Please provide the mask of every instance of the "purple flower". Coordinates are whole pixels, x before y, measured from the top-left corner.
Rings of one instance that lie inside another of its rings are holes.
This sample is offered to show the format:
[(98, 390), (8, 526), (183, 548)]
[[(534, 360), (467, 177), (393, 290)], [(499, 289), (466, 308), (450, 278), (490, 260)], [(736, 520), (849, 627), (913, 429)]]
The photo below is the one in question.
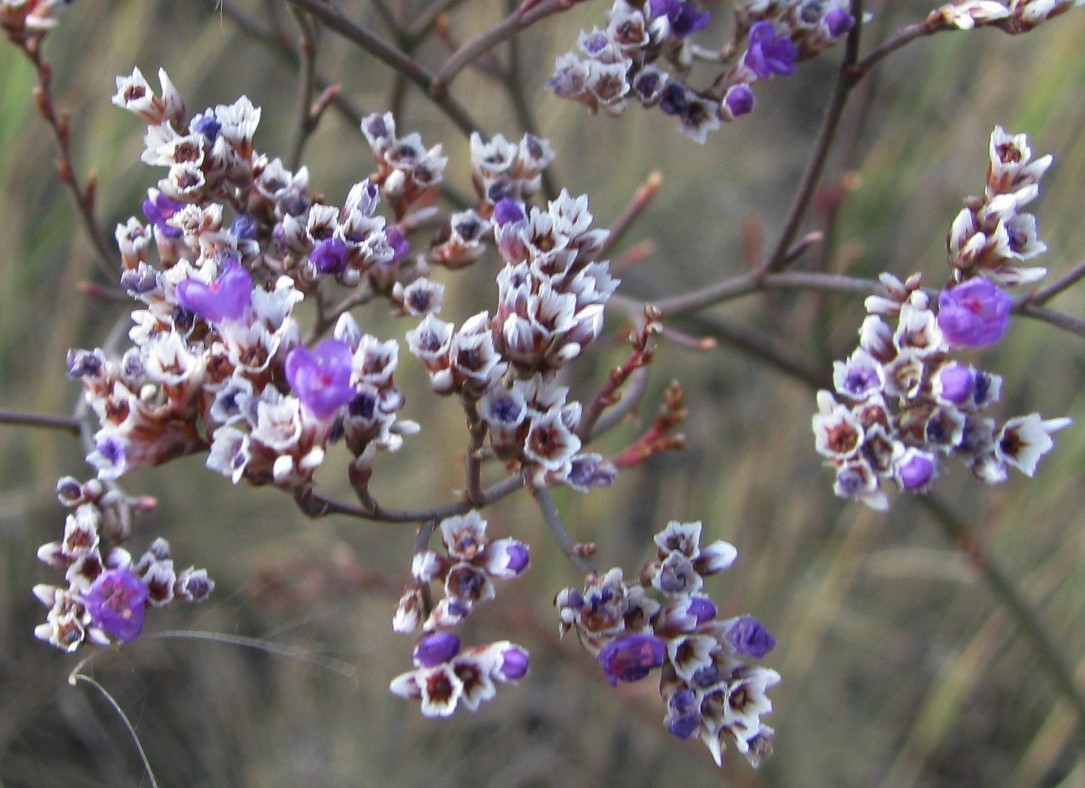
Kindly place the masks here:
[(754, 23), (749, 32), (749, 45), (742, 62), (761, 79), (767, 79), (774, 75), (789, 75), (794, 73), (798, 52), (793, 42), (787, 37), (777, 36), (774, 23), (766, 21)]
[(501, 654), (501, 666), (495, 670), (498, 678), (507, 681), (515, 681), (524, 677), (528, 671), (529, 663), (529, 656), (527, 652), (518, 646), (510, 644), (509, 648), (504, 649)]
[(498, 226), (502, 226), (523, 220), (525, 215), (519, 204), (514, 200), (507, 198), (503, 198), (496, 203), (494, 210), (493, 219)]
[(97, 576), (90, 590), (82, 598), (94, 625), (110, 636), (125, 644), (134, 640), (142, 631), (150, 588), (137, 574), (125, 569), (106, 570)]
[(841, 8), (834, 8), (826, 14), (822, 21), (826, 28), (832, 38), (836, 39), (849, 32), (854, 25), (854, 19), (848, 10)]
[(309, 255), (309, 259), (319, 273), (326, 274), (335, 274), (342, 273), (346, 267), (348, 252), (346, 245), (340, 240), (335, 238), (326, 238), (317, 243)]
[(730, 114), (733, 119), (749, 113), (753, 110), (755, 104), (755, 100), (753, 92), (747, 85), (739, 83), (730, 87), (724, 97), (723, 103), (726, 109)]
[(972, 347), (982, 347), (998, 342), (1007, 330), (1012, 302), (1010, 296), (988, 280), (981, 278), (974, 278), (965, 281), (952, 288), (941, 292), (938, 299), (939, 308), (937, 318), (938, 325), (946, 339), (952, 345)]
[(675, 693), (668, 701), (668, 710), (664, 722), (665, 727), (675, 736), (682, 739), (688, 739), (697, 729), (700, 724), (702, 717), (699, 703), (694, 693), (688, 689), (683, 689)]
[(450, 661), (460, 652), (461, 640), (454, 634), (446, 632), (435, 632), (424, 636), (418, 641), (413, 654), (414, 663), (419, 667), (431, 668)]
[(285, 373), (291, 388), (310, 412), (319, 419), (326, 420), (337, 412), (339, 408), (354, 399), (355, 391), (351, 383), (352, 351), (347, 343), (334, 339), (325, 339), (314, 347), (312, 351), (302, 346), (294, 348), (287, 357), (285, 364)]
[(971, 398), (976, 388), (976, 377), (971, 369), (963, 364), (951, 363), (941, 368), (937, 373), (936, 390), (940, 392), (941, 398), (946, 401), (959, 405), (965, 402)]
[(167, 224), (167, 220), (173, 216), (177, 211), (184, 207), (184, 204), (173, 201), (163, 194), (158, 193), (153, 201), (149, 199), (143, 201), (142, 208), (144, 214), (166, 238), (179, 238), (182, 234), (181, 229), (171, 225)]
[(597, 655), (596, 659), (602, 666), (612, 686), (616, 685), (618, 680), (632, 682), (642, 679), (653, 669), (662, 666), (667, 653), (666, 643), (663, 639), (652, 635), (637, 634), (620, 637), (606, 644)]
[(181, 282), (177, 286), (177, 301), (185, 309), (200, 316), (205, 320), (212, 323), (227, 321), (235, 321), (242, 317), (249, 305), (254, 287), (251, 275), (234, 258), (229, 258), (221, 273), (209, 286), (194, 277)]
[(239, 239), (253, 240), (257, 238), (259, 231), (259, 223), (253, 216), (247, 213), (240, 213), (233, 221), (230, 228), (231, 232)]
[(685, 114), (689, 107), (689, 101), (684, 86), (678, 83), (671, 82), (664, 89), (659, 104), (660, 108), (665, 114), (675, 116), (680, 116)]
[(925, 487), (933, 478), (935, 471), (935, 463), (933, 458), (926, 453), (913, 448), (907, 450), (897, 466), (896, 471), (897, 477), (902, 488), (908, 491), (917, 491)]
[(707, 597), (701, 596), (691, 596), (687, 608), (687, 614), (691, 616), (696, 620), (696, 624), (700, 625), (715, 618), (718, 612), (716, 607), (712, 601)]
[(650, 11), (652, 18), (666, 16), (670, 24), (671, 30), (676, 38), (681, 39), (706, 27), (710, 20), (711, 16), (709, 12), (698, 12), (693, 2), (680, 2), (680, 0), (650, 0)]
[(398, 227), (388, 227), (385, 234), (387, 241), (393, 252), (392, 263), (397, 263), (405, 257), (409, 248), (409, 244)]
[(724, 637), (728, 645), (740, 656), (757, 659), (761, 658), (775, 647), (776, 640), (757, 619), (750, 616), (742, 616), (731, 621)]

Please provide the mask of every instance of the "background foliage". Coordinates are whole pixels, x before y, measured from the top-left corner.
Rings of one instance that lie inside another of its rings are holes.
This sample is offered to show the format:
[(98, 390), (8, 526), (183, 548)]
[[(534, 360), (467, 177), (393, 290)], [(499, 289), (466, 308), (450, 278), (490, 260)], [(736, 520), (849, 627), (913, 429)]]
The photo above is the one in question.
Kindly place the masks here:
[[(592, 495), (555, 494), (575, 538), (599, 544), (598, 563), (634, 573), (648, 554), (651, 535), (670, 519), (704, 520), (707, 538), (726, 538), (741, 550), (737, 566), (709, 584), (725, 614), (754, 613), (781, 643), (767, 661), (785, 677), (773, 693), (778, 754), (757, 773), (732, 756), (725, 779), (741, 785), (1084, 785), (1085, 763), (1073, 742), (1074, 719), (1037, 666), (1034, 655), (924, 508), (901, 497), (888, 516), (837, 500), (813, 450), (811, 386), (741, 349), (743, 336), (776, 335), (797, 362), (828, 378), (832, 360), (850, 353), (863, 312), (861, 299), (811, 294), (752, 295), (673, 326), (690, 335), (716, 337), (719, 346), (701, 354), (663, 340), (640, 419), (646, 425), (669, 380), (681, 379), (690, 409), (687, 452), (659, 457)], [(705, 750), (667, 735), (652, 680), (614, 690), (573, 637), (559, 643), (552, 594), (582, 580), (553, 545), (525, 494), (490, 509), (491, 528), (534, 544), (533, 569), (471, 622), (479, 639), (514, 637), (534, 654), (530, 679), (474, 714), (434, 722), (386, 692), (387, 681), (409, 665), (411, 641), (391, 634), (389, 623), (415, 541), (410, 527), (307, 520), (274, 490), (235, 489), (195, 458), (134, 476), (125, 487), (159, 497), (159, 509), (136, 524), (160, 534), (219, 582), (212, 603), (153, 617), (148, 633), (186, 629), (240, 634), (305, 648), (357, 667), (355, 679), (303, 660), (199, 640), (150, 638), (98, 656), (89, 667), (131, 717), (163, 785), (711, 785), (720, 779)], [(1070, 14), (1025, 36), (1010, 38), (993, 31), (935, 36), (890, 56), (851, 104), (831, 173), (862, 173), (835, 219), (829, 247), (814, 253), (827, 270), (860, 276), (921, 271), (933, 287), (946, 275), (943, 237), (964, 195), (981, 189), (988, 135), (995, 124), (1030, 135), (1035, 152), (1057, 154), (1036, 213), (1050, 250), (1040, 262), (1057, 273), (1081, 259), (1085, 245), (1079, 198), (1085, 162), (1085, 60), (1080, 55), (1085, 15)], [(622, 274), (624, 294), (645, 299), (694, 287), (743, 270), (742, 233), (758, 222), (770, 240), (782, 219), (834, 79), (835, 52), (760, 90), (758, 112), (719, 131), (702, 147), (682, 137), (661, 114), (631, 111), (620, 119), (594, 118), (540, 89), (555, 56), (602, 18), (604, 6), (585, 2), (536, 26), (519, 42), (529, 99), (559, 156), (551, 171), (572, 193), (589, 193), (598, 224), (610, 223), (651, 171), (663, 172), (663, 188), (625, 243), (653, 240), (654, 254)], [(99, 212), (108, 227), (132, 214), (157, 174), (140, 164), (142, 125), (110, 104), (114, 75), (165, 66), (194, 111), (247, 94), (264, 112), (256, 146), (283, 155), (290, 144), (296, 78), (289, 62), (200, 3), (104, 3), (87, 0), (71, 7), (48, 42), (59, 100), (73, 115), (76, 162), (99, 173)], [(120, 723), (98, 695), (65, 680), (76, 660), (32, 638), (43, 611), (29, 591), (49, 573), (33, 559), (39, 544), (57, 538), (64, 516), (52, 493), (58, 474), (88, 477), (77, 442), (62, 434), (7, 426), (0, 431), (0, 776), (4, 785), (137, 785), (142, 770)], [(95, 278), (90, 247), (51, 172), (52, 145), (31, 105), (32, 70), (10, 46), (0, 48), (0, 392), (5, 408), (67, 414), (80, 392), (62, 374), (65, 349), (98, 345), (125, 307), (84, 297), (78, 285)], [(1075, 418), (1036, 478), (988, 490), (956, 470), (939, 483), (956, 512), (981, 531), (985, 547), (1016, 580), (1085, 685), (1085, 536), (1081, 469), (1085, 456), (1085, 346), (1048, 326), (1016, 318), (1007, 341), (975, 360), (1006, 377), (1003, 410)], [(391, 507), (433, 502), (460, 485), (461, 420), (456, 402), (432, 402), (420, 366), (408, 357), (400, 367), (408, 417), (421, 420), (424, 432), (378, 464), (374, 489)], [(370, 153), (356, 127), (330, 113), (305, 152), (315, 189), (335, 202), (370, 169)], [(325, 34), (318, 63), (365, 112), (385, 109), (387, 68)], [(453, 184), (469, 189), (467, 140), (417, 94), (410, 94), (398, 124), (446, 147)], [(467, 72), (453, 90), (490, 131), (517, 137), (521, 129), (479, 72)], [(493, 269), (484, 262), (463, 274), (446, 277), (446, 319), (460, 319), (494, 300)], [(924, 16), (929, 6), (911, 0), (873, 5), (868, 43)], [(453, 12), (450, 33), (461, 40), (504, 15), (498, 3), (475, 2)], [(583, 394), (621, 357), (621, 343), (601, 341), (573, 386)], [(244, 8), (265, 25), (293, 31), (282, 4), (250, 2)], [(410, 326), (372, 311), (361, 316), (367, 332), (399, 339)], [(1070, 290), (1056, 306), (1085, 315), (1085, 295)], [(607, 439), (611, 452), (637, 433), (636, 424)], [(350, 498), (345, 481), (328, 475), (326, 489)], [(374, 14), (366, 3), (343, 3), (358, 18)], [(617, 340), (624, 332), (616, 314), (607, 325)]]

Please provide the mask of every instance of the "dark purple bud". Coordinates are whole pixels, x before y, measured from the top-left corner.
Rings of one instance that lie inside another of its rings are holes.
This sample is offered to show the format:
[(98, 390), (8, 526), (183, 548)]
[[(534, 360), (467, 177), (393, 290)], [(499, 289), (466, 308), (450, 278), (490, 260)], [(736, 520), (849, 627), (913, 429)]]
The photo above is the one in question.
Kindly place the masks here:
[(750, 616), (743, 616), (733, 620), (724, 636), (726, 642), (737, 655), (757, 659), (761, 658), (775, 647), (777, 641), (764, 627), (758, 620)]
[(310, 253), (309, 259), (315, 267), (317, 271), (323, 274), (339, 274), (345, 270), (348, 256), (348, 251), (345, 245), (341, 240), (334, 238), (326, 238), (319, 242)]
[(229, 258), (219, 276), (209, 285), (195, 278), (191, 278), (179, 283), (176, 290), (178, 303), (186, 310), (200, 316), (205, 320), (212, 323), (238, 320), (244, 315), (250, 304), (254, 286), (251, 274), (233, 258)]
[(586, 492), (591, 489), (611, 486), (617, 477), (618, 471), (614, 464), (597, 454), (577, 455), (571, 461), (566, 483), (575, 489)]
[(671, 82), (664, 89), (659, 104), (660, 109), (667, 115), (677, 116), (684, 115), (689, 107), (689, 101), (684, 86), (678, 83)]
[(749, 45), (742, 62), (761, 79), (766, 79), (774, 75), (789, 75), (795, 73), (798, 50), (789, 37), (777, 36), (774, 23), (766, 21), (754, 23), (749, 32)]
[(524, 212), (516, 201), (508, 198), (503, 198), (496, 203), (493, 216), (494, 220), (498, 226), (504, 226), (507, 224), (520, 221), (525, 218)]
[(420, 667), (430, 668), (451, 661), (459, 652), (461, 643), (459, 638), (454, 634), (446, 632), (435, 632), (423, 636), (418, 642), (414, 650), (413, 657), (415, 664)]
[(981, 278), (975, 278), (964, 281), (951, 289), (939, 293), (937, 323), (948, 343), (954, 345), (972, 347), (982, 347), (998, 342), (1007, 330), (1012, 302), (1010, 296), (988, 280)]
[(715, 605), (708, 597), (700, 596), (691, 596), (687, 608), (687, 613), (695, 618), (698, 626), (716, 617), (718, 611)]
[(727, 110), (734, 119), (750, 113), (753, 109), (755, 104), (755, 98), (751, 89), (746, 85), (741, 83), (731, 86), (728, 90), (723, 100), (723, 102)]
[(673, 11), (668, 14), (672, 32), (676, 38), (681, 39), (704, 28), (709, 24), (711, 17), (709, 12), (698, 12), (693, 2), (684, 2), (682, 3), (672, 3), (672, 7), (676, 6)]
[(82, 500), (83, 496), (83, 487), (81, 483), (73, 477), (69, 476), (65, 476), (58, 480), (56, 487), (57, 496), (61, 504), (67, 507), (72, 508)]
[(854, 19), (850, 13), (845, 9), (841, 8), (834, 8), (825, 15), (823, 22), (831, 37), (835, 39), (844, 35), (850, 31), (854, 25)]
[(142, 263), (134, 269), (127, 269), (120, 275), (120, 284), (127, 292), (133, 295), (141, 295), (154, 290), (157, 285), (157, 272), (150, 266)]
[(174, 202), (163, 194), (159, 193), (154, 200), (147, 199), (142, 202), (142, 209), (146, 218), (153, 223), (166, 238), (179, 238), (182, 234), (181, 229), (167, 224), (167, 220), (173, 216), (177, 211), (184, 207), (183, 203)]
[(214, 116), (208, 115), (203, 115), (196, 120), (193, 125), (192, 131), (201, 134), (213, 143), (217, 138), (221, 130), (221, 124)]
[(241, 213), (233, 221), (230, 228), (231, 232), (239, 239), (252, 240), (257, 238), (259, 230), (259, 224), (256, 219), (247, 213)]
[(354, 399), (355, 391), (350, 382), (353, 353), (349, 345), (339, 340), (325, 339), (314, 347), (312, 351), (302, 346), (294, 348), (286, 358), (285, 373), (292, 390), (311, 413), (319, 419), (326, 420), (337, 412), (339, 408)]
[(700, 707), (695, 695), (690, 689), (678, 690), (669, 700), (667, 714), (664, 720), (665, 727), (675, 736), (681, 739), (688, 739), (699, 727), (701, 720)]
[(529, 657), (528, 652), (518, 646), (513, 645), (504, 650), (501, 655), (502, 659), (501, 664), (496, 673), (498, 678), (505, 681), (515, 681), (524, 677), (528, 671), (529, 663)]
[(612, 686), (616, 685), (618, 680), (632, 682), (642, 679), (653, 669), (661, 666), (666, 658), (667, 651), (665, 641), (657, 636), (640, 634), (621, 637), (606, 644), (597, 655), (596, 659), (602, 666)]
[(89, 351), (75, 348), (68, 351), (66, 361), (68, 378), (75, 380), (88, 377), (93, 378), (99, 377), (103, 371), (106, 359), (100, 350)]
[(124, 643), (131, 642), (141, 633), (143, 627), (149, 590), (145, 582), (133, 572), (123, 569), (106, 570), (98, 575), (90, 589), (82, 598), (94, 625), (110, 636)]
[(934, 459), (926, 453), (916, 450), (908, 450), (902, 460), (897, 467), (897, 476), (903, 489), (909, 491), (916, 491), (922, 489), (932, 480), (935, 470)]

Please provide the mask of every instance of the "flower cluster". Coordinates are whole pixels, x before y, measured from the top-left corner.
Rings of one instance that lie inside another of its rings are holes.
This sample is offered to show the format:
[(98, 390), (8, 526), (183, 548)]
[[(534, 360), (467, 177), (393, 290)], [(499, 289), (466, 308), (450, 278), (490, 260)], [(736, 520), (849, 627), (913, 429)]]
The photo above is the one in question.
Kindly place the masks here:
[(855, 25), (847, 1), (809, 2), (765, 0), (736, 6), (735, 43), (728, 48), (738, 56), (731, 67), (718, 75), (708, 88), (698, 91), (688, 84), (689, 69), (699, 50), (691, 44), (689, 36), (709, 25), (710, 13), (698, 11), (694, 0), (648, 0), (647, 4), (616, 0), (607, 15), (607, 27), (581, 33), (578, 42), (583, 58), (572, 52), (559, 56), (547, 85), (556, 95), (586, 104), (593, 112), (600, 108), (613, 116), (625, 111), (630, 93), (645, 107), (658, 107), (663, 113), (676, 117), (682, 132), (703, 143), (711, 130), (754, 110), (753, 82), (794, 73), (798, 60), (812, 58), (838, 41)]
[(586, 463), (598, 465), (602, 460), (591, 455), (577, 456), (582, 443), (576, 432), (582, 411), (579, 403), (566, 401), (568, 390), (554, 381), (555, 373), (575, 358), (601, 333), (604, 305), (619, 283), (610, 276), (608, 262), (595, 260), (606, 239), (606, 231), (590, 229), (592, 221), (585, 196), (574, 198), (564, 191), (543, 209), (504, 197), (493, 208), (492, 234), (505, 265), (498, 275), (498, 307), (492, 319), (488, 311), (469, 317), (459, 328), (430, 314), (407, 337), (409, 350), (425, 364), (434, 392), (460, 395), (477, 410), (487, 429), (491, 446), (498, 456), (521, 463), (537, 484), (555, 484), (568, 481)]
[[(414, 655), (415, 670), (402, 674), (391, 682), (390, 690), (397, 695), (422, 701), (421, 711), (428, 716), (449, 716), (461, 701), (471, 711), (495, 695), (494, 680), (504, 682), (515, 681), (526, 675), (529, 658), (525, 648), (503, 641), (461, 651), (459, 637), (445, 630), (458, 625), (470, 614), (478, 602), (493, 598), (495, 594), (494, 580), (515, 578), (527, 568), (530, 556), (527, 545), (515, 539), (490, 540), (486, 534), (487, 522), (473, 509), (465, 515), (446, 518), (439, 524), (446, 554), (424, 549), (415, 555), (412, 566), (412, 576), (394, 616), (393, 629), (407, 634), (422, 626), (423, 634), (416, 644)], [(430, 584), (436, 581), (443, 585), (444, 595), (435, 605), (431, 601)]]
[(1053, 18), (1074, 7), (1085, 5), (1085, 0), (1010, 0), (1009, 4), (996, 0), (955, 0), (931, 11), (927, 21), (927, 26), (946, 25), (967, 31), (978, 26), (994, 26), (1012, 34), (1028, 32), (1040, 24)]
[(35, 629), (35, 636), (71, 653), (85, 642), (101, 645), (130, 642), (142, 633), (147, 607), (163, 607), (176, 600), (199, 602), (207, 598), (214, 587), (205, 570), (192, 567), (179, 571), (175, 570), (168, 542), (158, 538), (136, 562), (128, 551), (118, 545), (130, 536), (132, 511), (151, 508), (155, 502), (141, 499), (133, 500), (116, 491), (107, 490), (99, 480), (92, 480), (82, 484), (69, 476), (58, 481), (57, 492), (61, 503), (73, 512), (67, 516), (63, 540), (45, 544), (38, 551), (39, 559), (55, 570), (64, 573), (68, 587), (40, 584), (34, 588), (35, 596), (49, 608), (46, 621)]
[[(868, 298), (869, 313), (860, 330), (859, 348), (845, 361), (834, 362), (834, 393), (818, 392), (818, 412), (812, 420), (816, 449), (836, 471), (835, 491), (840, 497), (857, 498), (876, 509), (885, 510), (889, 503), (881, 483), (894, 483), (901, 491), (924, 492), (939, 474), (942, 457), (954, 454), (961, 458), (981, 480), (989, 484), (1004, 482), (1011, 466), (1032, 477), (1040, 457), (1054, 446), (1050, 434), (1070, 424), (1068, 419), (1043, 420), (1037, 413), (1011, 418), (999, 425), (981, 413), (998, 400), (1003, 379), (952, 357), (953, 345), (982, 345), (998, 339), (1005, 330), (1009, 309), (1009, 297), (985, 279), (972, 279), (940, 294), (937, 316), (926, 293), (919, 289), (918, 274), (903, 284), (889, 275), (882, 275), (889, 297)], [(882, 318), (889, 314), (897, 318), (895, 330)]]
[(1037, 236), (1036, 216), (1019, 210), (1038, 196), (1040, 180), (1054, 159), (1050, 154), (1034, 160), (1025, 134), (1010, 135), (1001, 127), (995, 127), (990, 139), (989, 158), (984, 195), (966, 198), (965, 206), (952, 223), (947, 241), (948, 254), (954, 281), (960, 281), (979, 274), (1001, 286), (1010, 287), (1035, 281), (1046, 275), (1046, 269), (1020, 265), (1046, 251), (1047, 247)]
[[(924, 492), (938, 476), (942, 457), (956, 453), (987, 485), (1004, 482), (1011, 466), (1032, 477), (1040, 458), (1054, 447), (1051, 434), (1071, 423), (1065, 418), (1044, 420), (1036, 413), (1011, 418), (1000, 425), (980, 413), (999, 399), (1002, 378), (953, 358), (954, 349), (987, 346), (999, 341), (1007, 330), (1013, 299), (999, 287), (1034, 281), (1045, 275), (1046, 269), (1020, 266), (1020, 262), (1043, 252), (1047, 248), (1036, 236), (1036, 217), (1016, 210), (1037, 197), (1039, 180), (1051, 163), (1051, 155), (1032, 161), (1026, 135), (1010, 135), (997, 126), (991, 137), (985, 196), (969, 198), (950, 230), (947, 246), (952, 274), (949, 285), (938, 295), (936, 311), (916, 274), (903, 283), (887, 273), (881, 277), (887, 296), (872, 296), (865, 301), (869, 315), (861, 326), (859, 347), (846, 361), (834, 363), (834, 389), (842, 404), (828, 390), (817, 393), (818, 411), (812, 420), (816, 449), (836, 472), (834, 490), (840, 497), (857, 498), (876, 509), (888, 508), (883, 480), (909, 492)], [(882, 317), (897, 318), (894, 330)]]
[[(625, 583), (621, 568), (612, 569), (604, 575), (589, 575), (583, 591), (568, 587), (556, 596), (563, 633), (573, 627), (583, 645), (593, 653), (611, 683), (639, 681), (656, 668), (661, 668), (660, 691), (666, 707), (664, 726), (674, 735), (685, 740), (696, 734), (704, 741), (719, 765), (728, 739), (754, 766), (771, 753), (773, 729), (760, 721), (773, 708), (765, 693), (781, 679), (777, 671), (749, 664), (748, 659), (760, 659), (775, 646), (775, 639), (755, 618), (746, 615), (720, 621), (716, 605), (702, 592), (703, 578), (726, 570), (738, 556), (735, 547), (720, 540), (701, 547), (701, 523), (671, 523), (655, 537), (658, 555), (643, 568), (640, 583)], [(663, 601), (648, 595), (652, 588)]]

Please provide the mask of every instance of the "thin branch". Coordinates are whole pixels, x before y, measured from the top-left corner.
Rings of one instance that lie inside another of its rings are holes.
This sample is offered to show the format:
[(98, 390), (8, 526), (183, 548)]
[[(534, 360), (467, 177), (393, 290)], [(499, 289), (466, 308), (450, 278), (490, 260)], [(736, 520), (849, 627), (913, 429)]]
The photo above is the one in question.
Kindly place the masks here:
[(609, 227), (609, 234), (597, 255), (601, 258), (606, 257), (648, 206), (657, 194), (662, 182), (662, 173), (657, 170), (650, 173), (646, 180), (638, 188), (624, 211)]
[(546, 489), (533, 489), (532, 492), (543, 515), (545, 523), (564, 554), (577, 568), (586, 573), (596, 573), (595, 568), (583, 555), (579, 546), (572, 538), (562, 522), (550, 495)]
[(1050, 324), (1081, 337), (1085, 337), (1085, 319), (1076, 317), (1054, 310), (1039, 306), (1035, 306), (1024, 302), (1017, 311), (1021, 314)]
[(543, 18), (568, 9), (572, 4), (572, 0), (542, 0), (522, 13), (516, 11), (490, 28), (466, 42), (455, 52), (451, 55), (433, 79), (430, 87), (431, 95), (438, 97), (444, 96), (456, 75), (482, 55)]
[(304, 501), (296, 501), (304, 514), (315, 519), (334, 514), (344, 515), (358, 519), (392, 524), (397, 523), (419, 523), (429, 520), (437, 520), (456, 515), (462, 515), (474, 508), (484, 508), (520, 489), (525, 486), (524, 478), (518, 476), (511, 476), (483, 491), (480, 500), (476, 503), (467, 500), (428, 509), (412, 510), (395, 510), (385, 509), (374, 502), (369, 509), (336, 501), (314, 493), (307, 496)]
[(480, 126), (457, 100), (447, 95), (447, 91), (432, 88), (435, 78), (412, 58), (369, 30), (343, 15), (340, 10), (325, 0), (286, 0), (291, 4), (309, 12), (331, 30), (356, 44), (362, 49), (380, 60), (423, 90), (438, 108), (442, 110), (466, 135), (481, 130)]
[(946, 534), (950, 538), (979, 573), (1002, 608), (1014, 621), (1023, 637), (1028, 641), (1048, 677), (1071, 707), (1077, 719), (1077, 734), (1081, 747), (1081, 751), (1085, 751), (1085, 695), (1075, 682), (1073, 670), (1060, 653), (1047, 630), (1010, 578), (983, 550), (980, 540), (969, 525), (938, 498), (929, 495), (919, 498), (919, 502), (930, 512)]
[(0, 424), (9, 424), (21, 426), (28, 426), (62, 430), (78, 437), (82, 427), (82, 420), (73, 416), (60, 416), (0, 409)]
[(931, 24), (930, 17), (923, 22), (912, 24), (900, 29), (897, 33), (878, 46), (855, 64), (856, 77), (861, 80), (872, 67), (890, 54), (919, 38), (926, 37), (938, 32), (957, 29), (947, 25)]
[(296, 125), (290, 155), (288, 160), (290, 169), (295, 171), (300, 166), (305, 144), (316, 125), (313, 110), (313, 100), (315, 84), (316, 31), (304, 12), (296, 8), (291, 9), (300, 30), (298, 48), (298, 100)]
[(482, 451), (487, 431), (487, 423), (480, 418), (475, 401), (464, 397), (463, 402), (463, 407), (467, 420), (469, 439), (465, 460), (466, 484), (465, 494), (468, 501), (476, 507), (481, 507), (484, 495), (481, 484)]
[(1040, 305), (1044, 304), (1055, 296), (1066, 290), (1085, 276), (1085, 261), (1081, 261), (1061, 276), (1046, 285), (1021, 296), (1019, 300), (1023, 305)]
[(788, 254), (809, 206), (828, 160), (850, 92), (858, 80), (855, 69), (862, 26), (862, 0), (852, 0), (851, 13), (856, 22), (848, 35), (844, 60), (823, 118), (815, 146), (802, 177), (775, 248), (765, 264), (762, 273), (782, 270), (786, 266)]

